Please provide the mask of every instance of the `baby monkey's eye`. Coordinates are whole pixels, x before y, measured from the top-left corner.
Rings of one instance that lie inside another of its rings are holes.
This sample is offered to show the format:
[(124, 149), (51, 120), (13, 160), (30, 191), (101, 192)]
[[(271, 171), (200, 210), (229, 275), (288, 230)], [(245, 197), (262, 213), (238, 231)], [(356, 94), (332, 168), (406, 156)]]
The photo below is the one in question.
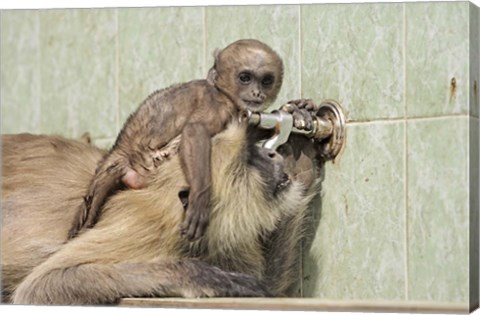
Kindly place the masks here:
[(274, 81), (274, 77), (270, 75), (265, 76), (262, 80), (262, 85), (266, 87), (270, 86), (272, 85)]
[(246, 72), (243, 72), (239, 74), (239, 79), (241, 83), (246, 84), (250, 83), (250, 82), (252, 79), (252, 75), (250, 73)]

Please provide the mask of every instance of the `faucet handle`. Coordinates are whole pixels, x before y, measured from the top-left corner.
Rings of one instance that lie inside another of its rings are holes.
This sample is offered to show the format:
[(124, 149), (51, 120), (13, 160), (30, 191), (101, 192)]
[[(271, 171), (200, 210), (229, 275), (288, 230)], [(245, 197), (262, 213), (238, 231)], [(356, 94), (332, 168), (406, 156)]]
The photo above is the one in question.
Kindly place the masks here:
[[(336, 100), (325, 100), (319, 105), (315, 104), (309, 99), (301, 99), (282, 105), (281, 110), (294, 115), (295, 110), (301, 109), (305, 109), (312, 113), (313, 119), (313, 128), (310, 130), (293, 128), (292, 133), (301, 134), (312, 139), (320, 145), (320, 154), (327, 160), (333, 160), (340, 152), (345, 141), (345, 117), (341, 106)], [(299, 124), (294, 122), (294, 126)]]
[(322, 142), (321, 155), (327, 160), (334, 160), (341, 151), (345, 143), (346, 133), (346, 125), (344, 112), (342, 107), (336, 100), (324, 100), (319, 106), (316, 116), (316, 125), (314, 139)]

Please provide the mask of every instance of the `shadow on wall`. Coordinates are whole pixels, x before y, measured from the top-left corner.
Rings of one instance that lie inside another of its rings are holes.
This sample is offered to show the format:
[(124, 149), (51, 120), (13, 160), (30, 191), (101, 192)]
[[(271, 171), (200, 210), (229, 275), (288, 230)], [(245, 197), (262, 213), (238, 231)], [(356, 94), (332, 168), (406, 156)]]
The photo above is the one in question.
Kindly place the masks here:
[[(325, 176), (325, 165), (323, 165), (321, 169), (319, 191), (311, 203), (307, 210), (305, 225), (305, 235), (302, 248), (302, 271), (306, 269), (305, 266), (312, 266), (317, 259), (313, 255), (311, 250), (314, 239), (320, 224), (319, 225), (322, 215), (322, 187)], [(301, 291), (301, 296), (304, 297), (304, 292), (314, 292), (313, 288), (308, 285), (313, 286), (318, 282), (321, 275), (321, 268), (311, 268), (310, 272), (306, 275), (302, 272), (301, 279), (300, 279), (302, 288)]]

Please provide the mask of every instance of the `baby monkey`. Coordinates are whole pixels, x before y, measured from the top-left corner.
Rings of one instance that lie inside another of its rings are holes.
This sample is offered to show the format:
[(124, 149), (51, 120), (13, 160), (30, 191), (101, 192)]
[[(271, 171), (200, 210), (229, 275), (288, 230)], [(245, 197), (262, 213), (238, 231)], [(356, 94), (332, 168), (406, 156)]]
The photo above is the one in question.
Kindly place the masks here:
[(211, 169), (210, 161), (211, 139), (214, 135), (222, 131), (233, 118), (238, 117), (247, 110), (256, 112), (265, 110), (275, 99), (282, 85), (283, 73), (283, 64), (281, 58), (268, 45), (256, 40), (248, 39), (236, 41), (220, 51), (215, 52), (215, 60), (206, 80), (196, 80), (172, 86), (155, 92), (148, 97), (127, 120), (119, 134), (113, 147), (99, 164), (89, 186), (86, 196), (76, 215), (68, 236), (74, 238), (81, 229), (93, 227), (99, 218), (103, 204), (112, 193), (123, 186), (134, 189), (139, 189), (148, 185), (148, 179), (154, 175), (153, 170), (164, 160), (178, 151), (184, 174), (189, 185), (189, 191), (184, 220), (181, 226), (181, 233), (192, 242), (203, 235), (208, 224), (210, 211)]

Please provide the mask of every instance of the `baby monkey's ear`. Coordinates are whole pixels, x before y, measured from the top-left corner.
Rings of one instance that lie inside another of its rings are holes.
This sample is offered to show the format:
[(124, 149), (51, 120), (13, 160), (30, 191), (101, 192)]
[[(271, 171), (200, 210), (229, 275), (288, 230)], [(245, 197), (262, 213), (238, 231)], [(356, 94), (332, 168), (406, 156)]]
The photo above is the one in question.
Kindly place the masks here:
[(85, 132), (84, 135), (83, 133), (79, 140), (85, 143), (89, 144), (93, 143), (92, 142), (91, 136), (89, 132)]
[(207, 82), (211, 84), (211, 85), (215, 85), (216, 82), (218, 78), (218, 75), (216, 69), (217, 62), (219, 55), (221, 51), (220, 49), (215, 49), (214, 53), (213, 54), (214, 60), (214, 64), (212, 68), (210, 68), (210, 69), (207, 76)]

